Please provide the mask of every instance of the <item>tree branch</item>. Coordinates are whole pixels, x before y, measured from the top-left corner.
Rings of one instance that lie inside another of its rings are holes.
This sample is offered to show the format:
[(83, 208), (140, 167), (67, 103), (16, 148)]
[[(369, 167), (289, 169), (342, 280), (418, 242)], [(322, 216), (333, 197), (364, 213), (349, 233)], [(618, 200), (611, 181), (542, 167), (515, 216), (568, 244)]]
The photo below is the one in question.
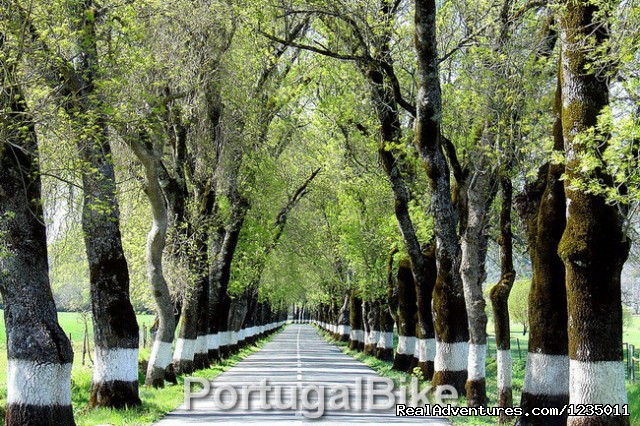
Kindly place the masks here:
[(286, 222), (288, 213), (293, 209), (296, 205), (308, 192), (308, 187), (310, 183), (314, 180), (321, 170), (321, 168), (318, 168), (311, 173), (311, 174), (296, 190), (289, 198), (287, 204), (283, 207), (279, 213), (275, 222), (275, 226), (283, 228)]

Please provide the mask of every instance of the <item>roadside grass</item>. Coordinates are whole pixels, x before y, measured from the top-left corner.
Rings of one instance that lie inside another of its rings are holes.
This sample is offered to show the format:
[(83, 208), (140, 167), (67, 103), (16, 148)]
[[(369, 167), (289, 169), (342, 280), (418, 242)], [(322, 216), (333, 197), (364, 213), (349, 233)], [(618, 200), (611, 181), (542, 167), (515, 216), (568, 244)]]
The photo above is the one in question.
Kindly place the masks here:
[[(87, 367), (82, 368), (74, 368), (72, 375), (72, 400), (77, 426), (91, 426), (101, 424), (136, 426), (144, 426), (149, 425), (163, 417), (167, 413), (173, 410), (182, 404), (184, 400), (184, 377), (178, 377), (178, 385), (168, 385), (162, 389), (157, 389), (140, 385), (140, 396), (143, 404), (138, 407), (120, 410), (102, 408), (90, 410), (87, 406), (92, 376), (91, 369)], [(189, 376), (212, 379), (231, 368), (247, 356), (257, 351), (274, 336), (272, 335), (252, 345), (241, 349), (239, 353), (227, 359), (214, 364), (208, 369), (198, 371)], [(139, 376), (140, 383), (144, 383), (144, 372), (140, 371)]]
[[(347, 343), (337, 341), (322, 329), (318, 328), (322, 336), (327, 340), (337, 345), (342, 351), (367, 365), (379, 374), (392, 380), (397, 387), (410, 382), (412, 374), (397, 371), (392, 369), (393, 363), (380, 360), (372, 356), (366, 355), (362, 352), (349, 350)], [(513, 348), (514, 333), (519, 333), (516, 329), (512, 334), (513, 376), (512, 381), (513, 399), (516, 406), (520, 402), (525, 373), (527, 347), (525, 342), (529, 339), (520, 339), (522, 360), (518, 356), (517, 348)], [(497, 366), (495, 358), (495, 343), (487, 358), (486, 373), (486, 382), (489, 406), (497, 406)], [(640, 426), (640, 383), (633, 384), (627, 383), (631, 426)], [(450, 417), (454, 425), (498, 425), (498, 418), (482, 416), (475, 417)], [(457, 402), (459, 406), (463, 406), (467, 401), (461, 397)], [(420, 386), (428, 386), (429, 382), (422, 382)], [(640, 318), (636, 317), (635, 319), (640, 325)], [(636, 344), (640, 347), (640, 338)], [(398, 339), (394, 332), (394, 340)], [(513, 327), (518, 329), (518, 324)]]
[(628, 384), (627, 387), (629, 404), (630, 420), (630, 426), (640, 426), (640, 383), (637, 382), (635, 385)]
[[(72, 399), (76, 423), (79, 426), (110, 425), (125, 426), (145, 426), (151, 424), (182, 404), (184, 396), (183, 387), (183, 378), (179, 376), (177, 385), (168, 385), (161, 390), (143, 386), (145, 371), (139, 371), (140, 393), (142, 403), (140, 407), (121, 410), (107, 409), (91, 409), (87, 408), (92, 377), (91, 362), (86, 358), (86, 365), (82, 366), (82, 342), (84, 331), (84, 325), (83, 314), (77, 313), (59, 312), (58, 317), (61, 326), (67, 335), (71, 335), (74, 352), (74, 360), (71, 383)], [(196, 372), (190, 376), (212, 379), (233, 366), (245, 357), (258, 350), (276, 334), (272, 334), (250, 346), (241, 349), (239, 353), (225, 360), (218, 362), (207, 369)], [(0, 315), (0, 423), (4, 422), (6, 402), (7, 368), (6, 337), (4, 322), (4, 315)], [(154, 320), (154, 315), (137, 315), (138, 324), (150, 326)], [(146, 361), (150, 353), (150, 347), (139, 349), (139, 361)], [(90, 316), (88, 322), (90, 343), (93, 350), (93, 337)]]

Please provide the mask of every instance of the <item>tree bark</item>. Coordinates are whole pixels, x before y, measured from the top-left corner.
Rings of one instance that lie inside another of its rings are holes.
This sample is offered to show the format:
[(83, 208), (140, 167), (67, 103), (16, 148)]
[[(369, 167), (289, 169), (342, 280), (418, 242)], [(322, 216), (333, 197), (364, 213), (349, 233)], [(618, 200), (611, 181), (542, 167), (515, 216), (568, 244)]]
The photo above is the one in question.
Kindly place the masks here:
[[(524, 192), (516, 198), (516, 206), (525, 226), (532, 266), (532, 279), (529, 297), (529, 323), (530, 331), (526, 372), (521, 401), (522, 409), (529, 410), (535, 407), (550, 407), (561, 408), (568, 403), (569, 385), (569, 372), (567, 322), (567, 305), (565, 279), (565, 268), (558, 254), (558, 246), (566, 225), (565, 212), (565, 193), (561, 178), (564, 172), (564, 166), (560, 164), (547, 164), (540, 168), (537, 180), (526, 187)], [(560, 111), (561, 101), (560, 87), (558, 86), (555, 103), (554, 150), (559, 151), (563, 150), (563, 141)], [(518, 425), (564, 425), (567, 417), (534, 416), (519, 417)]]
[(418, 364), (424, 380), (432, 380), (434, 372), (434, 362), (436, 347), (435, 332), (431, 312), (432, 297), (437, 278), (436, 248), (434, 242), (425, 246), (422, 254), (424, 261), (424, 270), (423, 274), (424, 284), (420, 286), (416, 280), (417, 316), (418, 324), (417, 328), (418, 338), (416, 345), (416, 351), (418, 354)]
[(147, 275), (152, 288), (152, 293), (156, 303), (158, 324), (147, 368), (145, 384), (149, 386), (164, 387), (165, 371), (171, 362), (172, 348), (176, 326), (171, 295), (163, 271), (163, 253), (166, 243), (166, 238), (168, 227), (168, 213), (165, 199), (160, 183), (160, 172), (161, 166), (158, 151), (162, 151), (162, 145), (155, 147), (145, 146), (145, 140), (131, 140), (129, 144), (145, 169), (145, 192), (150, 202), (153, 220), (152, 225), (147, 237), (146, 256)]
[(394, 361), (393, 368), (400, 371), (411, 372), (414, 365), (413, 359), (415, 351), (416, 341), (416, 322), (417, 308), (414, 278), (411, 269), (411, 265), (408, 259), (400, 260), (397, 274), (398, 296), (397, 326), (398, 336), (398, 344)]
[(364, 351), (366, 355), (375, 356), (377, 344), (380, 338), (380, 301), (374, 300), (367, 303), (368, 307), (366, 320), (368, 325), (368, 332), (365, 338), (365, 346)]
[[(572, 186), (583, 177), (581, 155), (587, 155), (593, 150), (601, 160), (608, 145), (595, 138), (577, 139), (578, 135), (597, 126), (598, 116), (608, 104), (608, 81), (598, 73), (600, 65), (594, 49), (606, 47), (609, 37), (607, 18), (609, 3), (583, 2), (571, 2), (563, 3), (564, 9), (560, 12), (561, 46), (562, 126), (566, 159), (566, 179), (564, 183), (567, 200), (567, 222), (558, 249), (566, 270), (568, 310), (569, 372), (570, 377), (569, 400), (570, 404), (606, 404), (621, 407), (627, 404), (622, 346), (621, 272), (631, 247), (622, 227), (625, 219), (622, 207), (609, 204), (604, 196), (588, 193)], [(567, 425), (629, 425), (629, 417), (620, 416), (568, 417)], [(612, 187), (614, 181), (608, 176), (604, 165), (587, 176)]]
[(338, 331), (339, 341), (344, 342), (348, 342), (351, 329), (349, 319), (350, 321), (350, 309), (349, 302), (350, 300), (348, 292), (344, 295), (343, 301), (338, 318)]
[(431, 209), (434, 219), (434, 229), (436, 237), (436, 255), (438, 267), (438, 276), (433, 295), (433, 315), (436, 334), (436, 351), (433, 381), (434, 386), (451, 385), (460, 393), (464, 392), (467, 375), (467, 359), (469, 334), (463, 288), (459, 273), (460, 251), (457, 235), (457, 217), (452, 203), (449, 171), (443, 152), (443, 137), (441, 133), (441, 96), (438, 67), (438, 57), (436, 39), (436, 5), (434, 0), (415, 0), (415, 41), (418, 60), (418, 82), (417, 113), (415, 130), (416, 136), (416, 144), (427, 171), (431, 193)]
[(349, 340), (349, 349), (358, 351), (363, 349), (364, 343), (364, 337), (362, 313), (362, 299), (357, 295), (355, 290), (351, 290), (349, 311), (350, 315), (350, 326), (351, 328)]
[[(475, 171), (467, 178), (468, 182), (464, 189), (466, 191), (465, 202), (466, 223), (461, 239), (461, 260), (460, 273), (463, 285), (469, 326), (469, 336), (468, 375), (466, 386), (467, 405), (471, 407), (483, 406), (487, 404), (486, 383), (486, 343), (487, 335), (486, 331), (488, 319), (485, 310), (486, 304), (483, 293), (482, 286), (486, 278), (485, 265), (488, 240), (487, 230), (488, 224), (487, 214), (495, 197), (495, 173), (487, 157), (482, 154)], [(485, 129), (481, 144), (486, 147), (491, 145), (489, 130)]]
[(231, 201), (231, 216), (227, 226), (221, 248), (214, 264), (215, 268), (211, 275), (210, 285), (213, 293), (211, 309), (216, 309), (214, 313), (218, 339), (218, 353), (221, 358), (228, 358), (232, 331), (229, 325), (228, 320), (231, 307), (231, 299), (227, 291), (231, 276), (231, 267), (243, 225), (249, 209), (249, 202), (237, 191), (237, 176), (233, 175), (231, 179), (229, 194)]
[[(379, 123), (380, 144), (378, 150), (383, 169), (388, 177), (394, 198), (394, 213), (410, 260), (418, 297), (418, 333), (414, 355), (426, 378), (431, 379), (433, 373), (428, 366), (433, 363), (435, 352), (434, 344), (435, 340), (431, 309), (431, 293), (433, 288), (426, 274), (427, 267), (409, 210), (411, 195), (402, 172), (400, 162), (393, 146), (398, 144), (402, 134), (398, 102), (393, 86), (394, 82), (388, 79), (389, 74), (384, 67), (393, 70), (393, 64), (389, 62), (391, 56), (390, 41), (392, 36), (386, 26), (384, 30), (374, 36), (373, 41), (375, 49), (374, 64), (361, 65), (361, 71), (368, 80), (371, 90), (371, 98)], [(392, 20), (398, 9), (383, 1), (380, 5), (380, 21), (385, 22)]]
[(380, 328), (380, 337), (377, 343), (375, 357), (385, 361), (393, 361), (394, 357), (393, 348), (393, 338), (394, 320), (390, 313), (390, 306), (384, 301), (379, 304)]
[(410, 194), (401, 172), (399, 163), (389, 145), (397, 144), (401, 134), (399, 115), (397, 107), (392, 91), (382, 83), (382, 72), (377, 69), (369, 72), (373, 94), (372, 96), (380, 123), (380, 131), (382, 140), (378, 152), (385, 172), (389, 180), (394, 198), (394, 213), (409, 256), (418, 294), (423, 295), (419, 298), (418, 315), (418, 326), (419, 334), (415, 354), (418, 359), (423, 358), (421, 365), (424, 365), (424, 375), (430, 379), (434, 372), (428, 370), (427, 365), (432, 364), (435, 355), (434, 344), (434, 331), (431, 312), (431, 293), (433, 289), (433, 283), (429, 282), (427, 275), (427, 265), (409, 212)]
[[(120, 408), (139, 405), (138, 386), (138, 325), (129, 297), (129, 277), (127, 264), (124, 254), (119, 226), (119, 209), (116, 197), (115, 173), (108, 135), (104, 101), (97, 88), (97, 73), (100, 68), (96, 29), (96, 8), (91, 0), (76, 4), (72, 10), (76, 38), (74, 46), (78, 60), (50, 70), (49, 74), (56, 76), (47, 82), (56, 88), (58, 100), (71, 119), (77, 133), (77, 146), (82, 163), (83, 201), (82, 226), (90, 276), (95, 348), (94, 374), (89, 401), (89, 407), (107, 407)], [(33, 26), (28, 26), (31, 31), (35, 31)]]
[(382, 360), (389, 361), (393, 361), (394, 355), (393, 333), (395, 322), (392, 312), (397, 311), (397, 306), (395, 284), (393, 276), (393, 268), (394, 256), (399, 250), (394, 246), (388, 255), (387, 266), (387, 295), (386, 300), (382, 301), (380, 305), (380, 328), (381, 330), (380, 339), (377, 345), (376, 357)]
[[(512, 188), (511, 177), (503, 170), (500, 177), (500, 183), (502, 195), (502, 204), (500, 214), (500, 235), (498, 241), (500, 247), (501, 263), (501, 276), (499, 282), (491, 288), (490, 295), (494, 316), (494, 325), (496, 342), (497, 360), (498, 406), (503, 407), (512, 407), (513, 403), (512, 394), (512, 362), (510, 340), (510, 320), (508, 306), (508, 300), (515, 278), (515, 272), (513, 263), (512, 231), (511, 226)], [(508, 422), (508, 417), (501, 416), (499, 420), (502, 425)]]
[[(71, 403), (70, 385), (73, 353), (70, 341), (58, 323), (55, 305), (51, 291), (48, 272), (47, 240), (42, 207), (40, 172), (38, 162), (38, 150), (35, 126), (16, 78), (15, 65), (8, 61), (14, 56), (5, 42), (4, 34), (0, 34), (0, 53), (6, 61), (0, 68), (0, 109), (2, 113), (0, 125), (0, 244), (0, 288), (2, 295), (7, 338), (7, 401), (5, 425), (14, 426), (31, 424), (46, 425), (75, 425)], [(11, 9), (0, 12), (4, 21)]]
[(82, 225), (90, 275), (95, 351), (94, 373), (89, 403), (91, 407), (104, 407), (121, 408), (141, 405), (138, 393), (138, 357), (139, 329), (133, 308), (130, 302), (128, 265), (124, 255), (119, 224), (119, 210), (116, 194), (115, 174), (110, 146), (106, 133), (106, 122), (98, 125), (101, 129), (95, 139), (82, 141), (78, 147), (85, 165), (82, 174), (84, 191)]

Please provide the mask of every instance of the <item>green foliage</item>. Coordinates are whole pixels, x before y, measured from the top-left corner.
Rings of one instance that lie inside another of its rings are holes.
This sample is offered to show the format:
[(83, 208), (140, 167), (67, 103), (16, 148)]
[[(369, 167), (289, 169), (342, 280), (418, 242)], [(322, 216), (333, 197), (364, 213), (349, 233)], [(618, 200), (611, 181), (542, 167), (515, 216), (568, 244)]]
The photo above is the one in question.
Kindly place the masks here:
[(509, 307), (509, 314), (512, 321), (521, 324), (525, 327), (528, 327), (529, 320), (528, 315), (528, 301), (531, 284), (531, 280), (518, 280), (514, 282), (510, 295), (508, 303)]

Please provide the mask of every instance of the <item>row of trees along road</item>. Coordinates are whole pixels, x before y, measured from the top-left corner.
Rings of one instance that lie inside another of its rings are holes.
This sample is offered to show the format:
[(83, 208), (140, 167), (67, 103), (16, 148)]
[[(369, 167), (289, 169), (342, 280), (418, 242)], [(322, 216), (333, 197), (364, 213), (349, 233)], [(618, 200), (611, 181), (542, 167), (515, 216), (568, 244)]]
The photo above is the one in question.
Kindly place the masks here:
[[(512, 406), (509, 298), (517, 275), (530, 276), (528, 357), (521, 406), (562, 407), (566, 402), (626, 404), (622, 355), (621, 270), (630, 252), (639, 197), (638, 154), (638, 51), (640, 6), (633, 0), (502, 1), (358, 0), (228, 2), (224, 0), (182, 1), (45, 1), (1, 0), (0, 33), (1, 122), (0, 171), (0, 289), (4, 301), (9, 365), (7, 424), (20, 425), (37, 418), (48, 424), (74, 424), (69, 385), (73, 354), (70, 342), (57, 324), (55, 300), (66, 286), (89, 284), (96, 353), (90, 405), (120, 408), (139, 404), (138, 331), (133, 305), (155, 311), (154, 340), (144, 384), (158, 387), (232, 353), (280, 320), (289, 306), (297, 316), (328, 323), (337, 337), (408, 372), (417, 365), (426, 381), (455, 387), (472, 407), (486, 404), (487, 293), (493, 313), (497, 349), (499, 405)], [(629, 424), (625, 417), (547, 418), (531, 416), (517, 420), (521, 425)], [(399, 336), (394, 358), (394, 323)]]

